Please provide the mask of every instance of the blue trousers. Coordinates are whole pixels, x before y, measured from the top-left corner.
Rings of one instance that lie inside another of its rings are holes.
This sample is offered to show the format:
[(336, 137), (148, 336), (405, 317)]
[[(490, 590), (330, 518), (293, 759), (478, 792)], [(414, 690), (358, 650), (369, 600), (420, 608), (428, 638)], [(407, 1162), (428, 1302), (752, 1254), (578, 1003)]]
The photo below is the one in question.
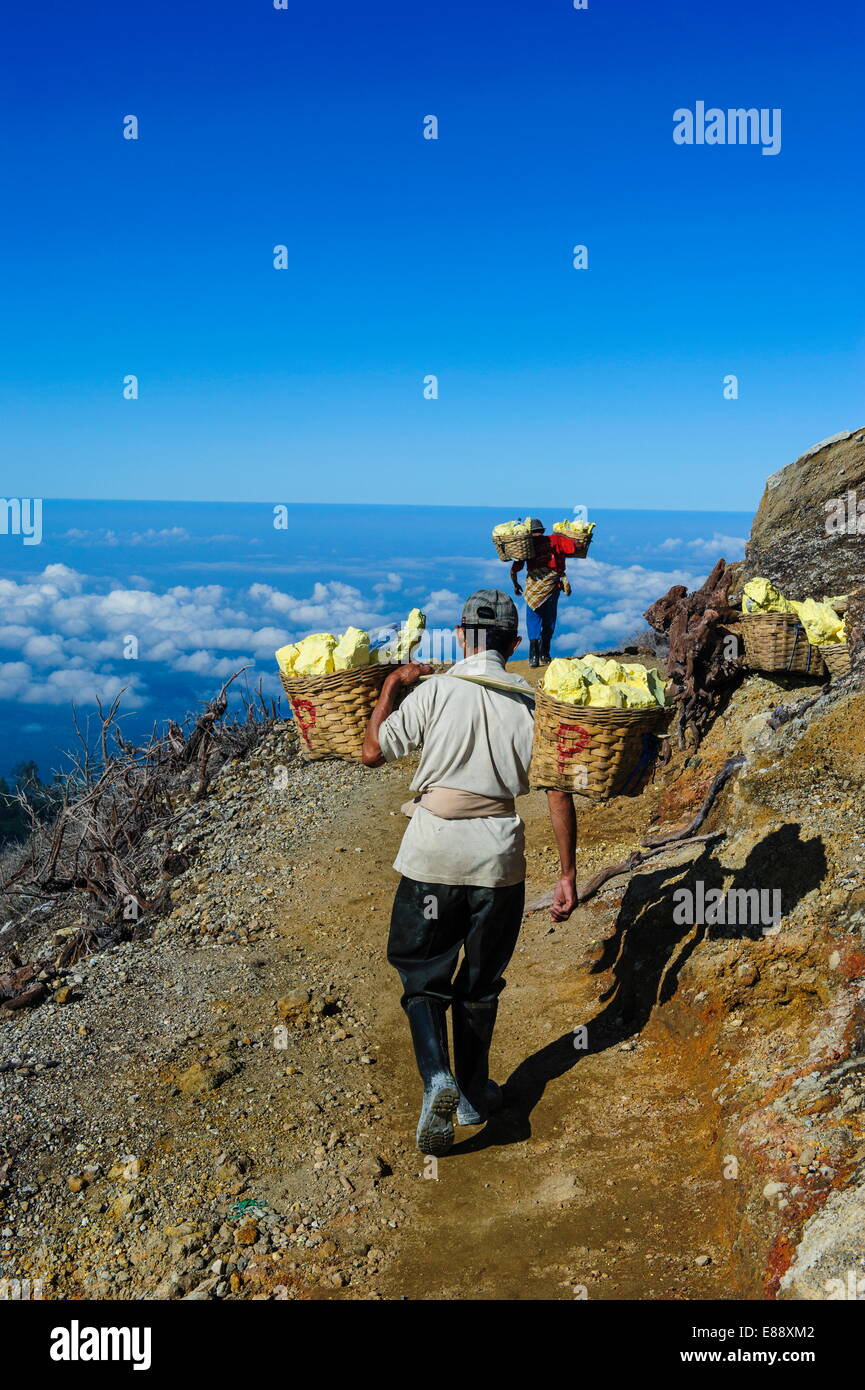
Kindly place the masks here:
[(535, 640), (540, 639), (546, 647), (550, 646), (555, 630), (560, 589), (556, 588), (548, 597), (538, 609), (534, 610), (526, 604), (526, 612), (527, 632), (529, 640)]

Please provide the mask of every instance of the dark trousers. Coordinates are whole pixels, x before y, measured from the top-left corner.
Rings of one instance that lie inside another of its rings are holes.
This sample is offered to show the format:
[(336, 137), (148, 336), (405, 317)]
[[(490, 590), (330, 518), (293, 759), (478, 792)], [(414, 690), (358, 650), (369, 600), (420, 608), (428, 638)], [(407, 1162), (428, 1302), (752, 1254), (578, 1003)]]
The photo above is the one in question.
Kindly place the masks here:
[[(449, 1003), (456, 999), (478, 1002), (495, 1000), (505, 987), (503, 973), (513, 954), (522, 922), (525, 891), (525, 883), (498, 888), (423, 883), (402, 876), (396, 893), (392, 911), (387, 957), (400, 976), (403, 986), (403, 1008), (412, 997), (427, 996)], [(457, 960), (462, 947), (465, 955), (457, 971)]]
[(549, 648), (555, 631), (560, 590), (558, 586), (544, 601), (537, 610), (533, 610), (527, 603), (526, 610), (527, 633), (530, 640), (541, 640), (545, 647)]

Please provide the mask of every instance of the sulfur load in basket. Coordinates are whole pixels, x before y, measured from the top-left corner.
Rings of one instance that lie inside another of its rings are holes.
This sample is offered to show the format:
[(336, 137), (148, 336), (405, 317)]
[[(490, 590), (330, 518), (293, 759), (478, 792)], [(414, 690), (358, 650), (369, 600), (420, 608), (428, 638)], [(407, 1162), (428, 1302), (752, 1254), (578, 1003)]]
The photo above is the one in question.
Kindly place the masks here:
[(554, 524), (552, 528), (553, 533), (563, 534), (573, 540), (577, 546), (574, 558), (584, 558), (587, 554), (592, 541), (595, 524), (587, 521), (565, 519), (562, 521)]
[(821, 677), (826, 674), (826, 664), (834, 671), (834, 656), (824, 663), (827, 648), (838, 648), (838, 663), (842, 663), (840, 648), (846, 647), (845, 621), (833, 605), (841, 600), (819, 602), (809, 597), (803, 601), (788, 600), (768, 579), (756, 578), (744, 586), (742, 628), (747, 663), (753, 670), (801, 672)]
[(534, 543), (532, 535), (532, 517), (503, 523), (493, 529), (492, 538), (500, 560), (526, 560), (534, 557)]
[(412, 651), (421, 639), (426, 621), (424, 614), (415, 608), (401, 630), (393, 633), (378, 647), (371, 646), (369, 632), (351, 627), (339, 638), (327, 633), (311, 635), (299, 643), (281, 648), (276, 654), (283, 686), (289, 699), (298, 729), (302, 754), (308, 761), (331, 757), (360, 762), (365, 731), (385, 678), (402, 662), (410, 659)]
[(537, 693), (534, 741), (530, 777), (531, 787), (579, 793), (597, 802), (614, 796), (639, 794), (653, 772), (659, 749), (659, 735), (668, 718), (663, 682), (656, 672), (637, 663), (622, 663), (590, 654), (580, 660), (558, 659), (550, 663), (543, 686)]

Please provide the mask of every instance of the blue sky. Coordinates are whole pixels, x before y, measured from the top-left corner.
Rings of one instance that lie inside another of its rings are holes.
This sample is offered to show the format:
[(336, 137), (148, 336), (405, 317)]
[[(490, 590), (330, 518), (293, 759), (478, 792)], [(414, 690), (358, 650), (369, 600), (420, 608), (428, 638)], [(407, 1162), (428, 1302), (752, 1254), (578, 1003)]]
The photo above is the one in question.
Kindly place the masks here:
[[(863, 16), (860, 4), (732, 0), (724, 5), (598, 0), (575, 12), (570, 0), (404, 3), (290, 0), (284, 12), (267, 0), (71, 5), (50, 0), (5, 19), (7, 67), (0, 104), (6, 212), (1, 232), (5, 331), (0, 342), (0, 445), (4, 496), (497, 504), (516, 510), (524, 496), (598, 506), (753, 509), (766, 476), (824, 436), (865, 423), (861, 185)], [(782, 108), (783, 145), (774, 158), (753, 147), (677, 147), (671, 138), (675, 108), (707, 105)], [(574, 271), (570, 251), (577, 242), (589, 246), (589, 270)], [(140, 140), (122, 140), (122, 117), (139, 116)], [(140, 399), (121, 399), (125, 374), (139, 375)], [(439, 400), (422, 399), (425, 374), (439, 375)], [(439, 117), (439, 141), (422, 139), (423, 116)], [(740, 399), (723, 400), (725, 374), (739, 375)], [(289, 269), (272, 269), (274, 244), (289, 246)]]

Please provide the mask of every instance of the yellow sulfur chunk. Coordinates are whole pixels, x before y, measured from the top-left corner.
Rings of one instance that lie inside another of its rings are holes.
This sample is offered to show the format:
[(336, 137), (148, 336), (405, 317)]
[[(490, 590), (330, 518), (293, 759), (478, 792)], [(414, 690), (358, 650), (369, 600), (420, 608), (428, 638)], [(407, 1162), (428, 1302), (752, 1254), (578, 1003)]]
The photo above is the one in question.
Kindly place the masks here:
[(419, 644), (426, 626), (426, 616), (421, 610), (415, 608), (411, 610), (404, 626), (400, 633), (397, 645), (397, 659), (401, 661), (409, 659), (415, 647)]
[(591, 534), (595, 528), (595, 523), (579, 520), (565, 519), (552, 525), (552, 532), (583, 538), (586, 534)]
[(493, 536), (503, 540), (521, 537), (531, 532), (532, 518), (527, 518), (523, 521), (516, 520), (503, 523), (493, 528)]
[(334, 670), (338, 672), (363, 668), (370, 664), (370, 637), (367, 631), (354, 627), (349, 627), (339, 639), (333, 652)]
[(612, 708), (625, 708), (625, 700), (620, 684), (606, 685), (600, 683), (589, 686), (588, 691), (588, 698), (586, 702), (589, 707)]
[(298, 648), (293, 670), (294, 675), (321, 675), (334, 673), (333, 653), (338, 641), (332, 634), (313, 634), (303, 639)]
[(665, 683), (663, 679), (656, 670), (647, 668), (646, 670), (647, 684), (648, 688), (652, 694), (655, 701), (659, 706), (665, 706), (667, 702), (666, 698)]
[(548, 692), (554, 694), (580, 673), (576, 670), (578, 663), (570, 659), (556, 658), (551, 661), (545, 673), (544, 682), (544, 689)]
[(556, 699), (569, 703), (584, 704), (588, 702), (589, 683), (575, 671), (567, 673), (563, 673), (559, 681), (552, 685), (545, 679), (544, 690)]
[(590, 666), (594, 669), (601, 681), (608, 683), (616, 681), (623, 681), (628, 679), (627, 673), (623, 664), (611, 658), (604, 658), (589, 654), (583, 660), (585, 664)]
[(758, 577), (745, 584), (743, 592), (743, 612), (795, 612), (794, 605), (785, 598), (771, 581), (765, 578)]
[(636, 684), (629, 681), (623, 682), (613, 682), (609, 688), (616, 690), (622, 695), (624, 707), (629, 708), (657, 708), (657, 702), (654, 696), (646, 686)]
[(294, 667), (294, 663), (297, 656), (298, 648), (297, 644), (289, 644), (279, 649), (275, 654), (278, 665), (281, 671), (285, 674), (292, 674)]
[(648, 669), (639, 663), (622, 663), (590, 653), (581, 659), (557, 658), (550, 663), (544, 676), (543, 689), (555, 698), (567, 702), (595, 707), (645, 709), (666, 706), (664, 683), (656, 671)]
[(426, 625), (426, 616), (420, 609), (412, 609), (398, 634), (376, 650), (379, 664), (387, 664), (395, 662), (404, 662), (410, 660), (414, 649), (421, 641)]
[(838, 635), (843, 625), (840, 617), (830, 605), (807, 599), (802, 602), (794, 602), (793, 606), (806, 632), (809, 642), (813, 645), (827, 645), (834, 644), (842, 640)]

